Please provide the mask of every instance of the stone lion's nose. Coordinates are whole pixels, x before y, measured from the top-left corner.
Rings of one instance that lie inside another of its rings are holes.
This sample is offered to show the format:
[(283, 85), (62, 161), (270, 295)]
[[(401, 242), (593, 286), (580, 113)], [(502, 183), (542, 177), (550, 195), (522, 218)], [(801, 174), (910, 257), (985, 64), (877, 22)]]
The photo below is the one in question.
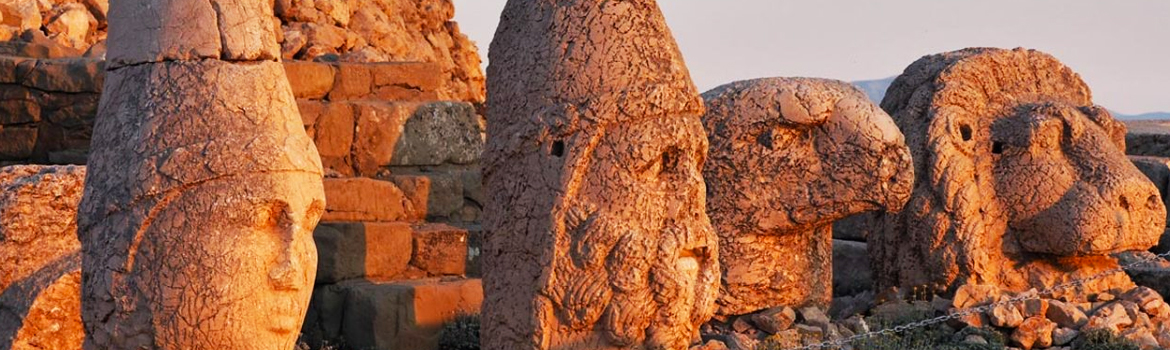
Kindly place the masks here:
[(1105, 199), (1118, 212), (1126, 215), (1119, 215), (1120, 224), (1124, 227), (1128, 225), (1148, 225), (1156, 227), (1164, 227), (1166, 217), (1166, 208), (1156, 187), (1148, 181), (1124, 181), (1112, 190), (1104, 193)]

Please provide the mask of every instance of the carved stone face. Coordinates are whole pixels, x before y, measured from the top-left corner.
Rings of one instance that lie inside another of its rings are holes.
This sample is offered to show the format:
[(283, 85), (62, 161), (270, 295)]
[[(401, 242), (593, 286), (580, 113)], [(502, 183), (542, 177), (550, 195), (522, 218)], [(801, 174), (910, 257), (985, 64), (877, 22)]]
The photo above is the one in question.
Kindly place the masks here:
[[(315, 195), (322, 185), (318, 176), (305, 172), (278, 172), (266, 174), (254, 174), (212, 181), (180, 194), (170, 204), (164, 204), (158, 217), (167, 221), (151, 223), (142, 238), (135, 284), (150, 290), (146, 293), (158, 334), (156, 341), (184, 348), (229, 349), (259, 348), (288, 349), (293, 347), (310, 296), (315, 275), (316, 251), (311, 235), (325, 204)], [(179, 227), (200, 227), (200, 230), (174, 230)]]
[[(564, 288), (563, 300), (569, 324), (586, 325), (598, 321), (609, 344), (623, 346), (644, 345), (649, 348), (685, 348), (696, 334), (692, 334), (712, 313), (711, 303), (717, 291), (718, 269), (716, 238), (705, 213), (705, 188), (700, 172), (705, 156), (707, 143), (697, 116), (669, 117), (642, 120), (631, 125), (608, 130), (595, 147), (567, 219), (566, 228), (571, 240), (568, 254), (559, 258), (557, 268), (562, 279), (555, 289)], [(598, 287), (581, 289), (579, 285)]]
[(1144, 249), (1154, 244), (1157, 236), (1144, 233), (1160, 231), (1165, 223), (1165, 208), (1155, 188), (1128, 160), (1103, 127), (1092, 120), (1112, 117), (1091, 114), (1107, 112), (1099, 108), (1078, 108), (1057, 104), (1022, 106), (1016, 115), (996, 121), (991, 127), (991, 154), (997, 200), (1008, 216), (1008, 240), (1016, 240), (1024, 252), (1066, 256), (1101, 255), (1123, 251)]

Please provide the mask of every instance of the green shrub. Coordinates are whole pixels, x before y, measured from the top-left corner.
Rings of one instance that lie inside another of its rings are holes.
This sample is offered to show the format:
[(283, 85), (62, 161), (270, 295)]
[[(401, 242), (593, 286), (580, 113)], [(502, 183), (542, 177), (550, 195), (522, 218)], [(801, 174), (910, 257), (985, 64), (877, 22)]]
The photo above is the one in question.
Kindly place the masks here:
[(1140, 346), (1133, 342), (1120, 337), (1108, 330), (1101, 329), (1084, 332), (1073, 344), (1073, 350), (1140, 350)]
[(480, 320), (478, 315), (461, 315), (454, 320), (446, 324), (440, 334), (439, 341), (439, 349), (448, 350), (480, 350), (479, 336), (480, 328)]

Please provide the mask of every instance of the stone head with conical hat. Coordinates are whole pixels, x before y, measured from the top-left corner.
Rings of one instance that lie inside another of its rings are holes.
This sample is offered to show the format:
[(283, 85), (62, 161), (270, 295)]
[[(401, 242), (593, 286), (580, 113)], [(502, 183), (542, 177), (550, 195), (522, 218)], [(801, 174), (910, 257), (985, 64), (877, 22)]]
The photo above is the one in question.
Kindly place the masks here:
[(128, 0), (110, 4), (110, 62), (95, 127), (85, 191), (79, 210), (79, 233), (83, 254), (83, 311), (87, 349), (292, 349), (304, 318), (315, 274), (316, 251), (310, 234), (324, 210), (321, 164), (313, 143), (305, 133), (274, 42), (271, 2), (257, 1)]
[(541, 0), (510, 0), (506, 6), (490, 51), (488, 132), (485, 183), (491, 196), (485, 208), (489, 233), (485, 246), (485, 291), (483, 341), (485, 348), (565, 349), (650, 348), (683, 349), (697, 336), (698, 326), (712, 315), (719, 281), (716, 239), (705, 212), (705, 188), (701, 172), (708, 145), (700, 119), (704, 106), (655, 1)]

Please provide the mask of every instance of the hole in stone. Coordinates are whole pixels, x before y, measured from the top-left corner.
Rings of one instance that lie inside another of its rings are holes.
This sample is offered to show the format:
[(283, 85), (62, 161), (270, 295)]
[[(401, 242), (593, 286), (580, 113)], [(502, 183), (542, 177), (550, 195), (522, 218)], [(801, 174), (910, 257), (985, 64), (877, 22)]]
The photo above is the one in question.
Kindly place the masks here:
[(970, 126), (965, 124), (960, 126), (960, 130), (961, 136), (964, 141), (970, 141), (972, 137), (972, 130)]
[(1121, 195), (1119, 199), (1120, 204), (1121, 208), (1125, 210), (1129, 210), (1130, 208), (1130, 204), (1124, 195)]
[(994, 154), (1002, 154), (1003, 150), (1003, 143), (999, 142), (993, 142), (992, 148), (991, 152)]
[(560, 140), (556, 140), (553, 144), (550, 151), (550, 154), (556, 157), (561, 157), (564, 155), (565, 149), (564, 141)]

